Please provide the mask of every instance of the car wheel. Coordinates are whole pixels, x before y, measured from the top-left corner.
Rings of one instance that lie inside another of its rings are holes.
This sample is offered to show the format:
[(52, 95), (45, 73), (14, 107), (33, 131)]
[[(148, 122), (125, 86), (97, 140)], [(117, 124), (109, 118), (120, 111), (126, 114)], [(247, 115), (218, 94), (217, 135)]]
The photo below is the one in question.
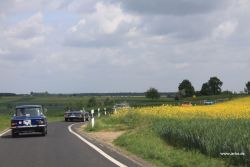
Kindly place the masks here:
[(69, 119), (65, 118), (65, 122), (68, 122), (68, 120)]
[(12, 131), (12, 137), (14, 137), (14, 138), (18, 136), (18, 133), (13, 130)]
[(47, 128), (45, 126), (42, 131), (42, 136), (45, 136), (47, 133)]

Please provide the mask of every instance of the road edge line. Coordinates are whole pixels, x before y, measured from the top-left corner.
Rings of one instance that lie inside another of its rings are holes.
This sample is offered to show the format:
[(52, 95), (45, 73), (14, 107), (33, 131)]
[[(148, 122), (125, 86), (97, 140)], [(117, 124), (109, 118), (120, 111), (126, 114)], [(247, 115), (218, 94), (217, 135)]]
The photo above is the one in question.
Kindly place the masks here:
[(11, 129), (6, 129), (8, 130), (4, 130), (1, 134), (0, 132), (0, 137), (1, 137), (5, 134), (11, 131)]
[(79, 139), (88, 145), (93, 149), (103, 156), (110, 161), (120, 167), (127, 167), (127, 166), (118, 161), (109, 155), (93, 144), (85, 139), (80, 135), (73, 131), (71, 127), (75, 125), (76, 124), (78, 124), (76, 123), (74, 124), (72, 124), (68, 126), (68, 128), (69, 132), (73, 134), (79, 138)]

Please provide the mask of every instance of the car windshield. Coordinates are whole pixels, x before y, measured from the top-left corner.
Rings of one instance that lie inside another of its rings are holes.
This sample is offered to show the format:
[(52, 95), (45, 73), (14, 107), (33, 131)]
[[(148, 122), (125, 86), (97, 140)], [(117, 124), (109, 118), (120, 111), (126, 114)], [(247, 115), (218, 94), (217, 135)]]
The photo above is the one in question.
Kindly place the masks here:
[(42, 109), (39, 107), (31, 107), (27, 108), (17, 108), (16, 111), (16, 116), (38, 116), (42, 115)]

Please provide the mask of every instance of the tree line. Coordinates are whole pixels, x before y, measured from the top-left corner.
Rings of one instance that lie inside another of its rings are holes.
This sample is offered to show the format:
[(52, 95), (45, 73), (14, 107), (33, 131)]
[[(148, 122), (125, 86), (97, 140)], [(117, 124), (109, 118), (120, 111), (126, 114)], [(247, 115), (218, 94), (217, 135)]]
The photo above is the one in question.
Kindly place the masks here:
[[(218, 95), (222, 93), (222, 87), (223, 83), (218, 77), (214, 76), (215, 77), (210, 77), (210, 78), (207, 82), (203, 83), (200, 91), (195, 91), (195, 90), (192, 84), (188, 79), (184, 79), (179, 85), (178, 87), (178, 91), (175, 98), (178, 99), (181, 97), (185, 97), (202, 96)], [(147, 98), (156, 99), (160, 97), (160, 94), (156, 88), (152, 88), (151, 86), (145, 93), (145, 95)], [(244, 93), (250, 94), (250, 81), (249, 81), (244, 85), (246, 86), (244, 90), (246, 92)], [(233, 92), (227, 91), (226, 91), (224, 92), (232, 94), (231, 93)]]

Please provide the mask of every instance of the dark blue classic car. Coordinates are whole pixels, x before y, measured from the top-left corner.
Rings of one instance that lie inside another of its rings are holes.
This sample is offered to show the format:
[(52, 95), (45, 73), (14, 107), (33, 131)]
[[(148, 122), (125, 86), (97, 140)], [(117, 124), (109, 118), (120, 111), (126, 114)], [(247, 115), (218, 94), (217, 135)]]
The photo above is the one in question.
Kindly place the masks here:
[(46, 116), (42, 113), (44, 113), (43, 108), (41, 105), (24, 105), (20, 106), (17, 106), (16, 109), (15, 113), (11, 120), (11, 122), (12, 136), (15, 137), (19, 135), (19, 133), (27, 133), (40, 132), (44, 137), (47, 133), (47, 121)]

